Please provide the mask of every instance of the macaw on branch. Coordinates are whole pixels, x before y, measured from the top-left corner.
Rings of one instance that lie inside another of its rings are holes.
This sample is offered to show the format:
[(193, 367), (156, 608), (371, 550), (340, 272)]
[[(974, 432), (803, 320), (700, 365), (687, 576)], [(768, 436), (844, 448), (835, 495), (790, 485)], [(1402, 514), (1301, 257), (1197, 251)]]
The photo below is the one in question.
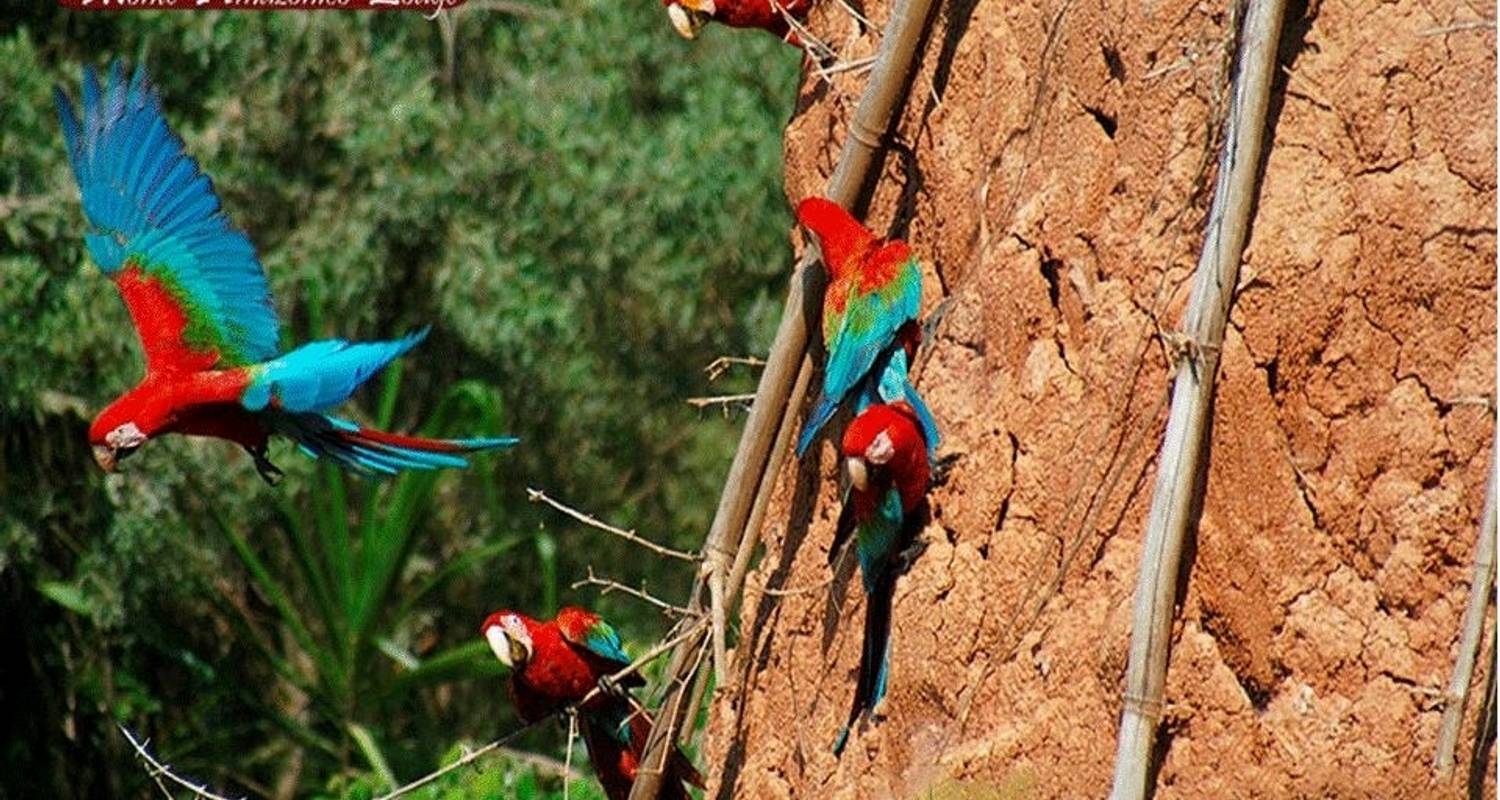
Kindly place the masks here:
[(835, 756), (842, 752), (855, 723), (879, 704), (887, 691), (890, 630), (894, 584), (901, 571), (902, 553), (915, 538), (923, 519), (924, 500), (929, 485), (930, 468), (920, 420), (911, 405), (899, 401), (892, 404), (873, 404), (856, 417), (845, 430), (841, 445), (850, 484), (828, 556), (832, 565), (850, 533), (854, 533), (866, 602), (864, 632), (856, 690), (849, 716), (834, 746)]
[[(480, 631), (498, 660), (511, 669), (510, 693), (523, 722), (536, 722), (583, 700), (608, 677), (630, 665), (616, 630), (597, 615), (582, 608), (565, 607), (550, 621), (540, 621), (506, 609), (489, 615)], [(596, 774), (610, 800), (628, 800), (653, 720), (628, 693), (628, 689), (644, 685), (642, 677), (633, 673), (619, 681), (618, 687), (607, 687), (577, 709), (580, 731)], [(703, 788), (703, 780), (686, 756), (674, 749), (659, 793), (662, 800), (690, 800), (687, 784)]]
[(670, 19), (678, 34), (692, 40), (710, 19), (735, 28), (758, 28), (769, 32), (795, 46), (801, 46), (801, 40), (788, 22), (788, 16), (802, 23), (815, 0), (715, 0), (662, 0)]
[(208, 179), (165, 121), (157, 94), (140, 66), (128, 81), (117, 62), (102, 89), (94, 69), (85, 70), (79, 111), (60, 87), (55, 94), (66, 146), (90, 228), (84, 239), (94, 261), (115, 283), (133, 321), (145, 355), (146, 373), (141, 383), (106, 407), (91, 424), (89, 436), (98, 464), (108, 472), (148, 440), (167, 433), (217, 437), (242, 445), (253, 457), (259, 474), (270, 483), (282, 473), (266, 457), (271, 434), (289, 437), (311, 457), (327, 456), (356, 472), (392, 474), (402, 470), (466, 466), (461, 454), (513, 445), (514, 438), (431, 439), (381, 432), (322, 412), (344, 402), (365, 380), (423, 340), (425, 330), (386, 342), (317, 341), (278, 355), (279, 328), (264, 273), (250, 240), (229, 222)]
[(796, 211), (799, 221), (818, 237), (828, 277), (822, 312), (822, 333), (827, 354), (822, 391), (799, 436), (797, 455), (803, 455), (826, 423), (847, 399), (854, 398), (856, 414), (876, 403), (906, 402), (917, 416), (930, 458), (941, 442), (935, 421), (908, 376), (908, 369), (920, 341), (921, 269), (907, 244), (901, 240), (884, 241), (852, 217), (844, 208), (822, 197), (803, 199)]

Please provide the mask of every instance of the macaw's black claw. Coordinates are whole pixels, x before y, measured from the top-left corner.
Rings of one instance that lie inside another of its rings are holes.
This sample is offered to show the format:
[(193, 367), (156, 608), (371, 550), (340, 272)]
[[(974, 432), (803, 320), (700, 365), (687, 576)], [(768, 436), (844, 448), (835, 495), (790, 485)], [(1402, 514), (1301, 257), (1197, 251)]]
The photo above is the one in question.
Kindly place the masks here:
[(258, 448), (246, 448), (254, 460), (255, 466), (260, 477), (270, 486), (277, 486), (284, 476), (284, 472), (273, 464), (269, 459), (264, 447)]
[(919, 535), (907, 547), (896, 554), (893, 563), (896, 574), (904, 574), (910, 570), (917, 560), (925, 551), (928, 545), (926, 538)]
[(601, 691), (608, 696), (618, 699), (626, 699), (628, 696), (627, 692), (609, 675), (604, 675), (598, 679), (597, 683)]
[(945, 485), (951, 474), (952, 470), (963, 457), (964, 453), (950, 453), (939, 458), (932, 464), (930, 472), (929, 486), (934, 488)]

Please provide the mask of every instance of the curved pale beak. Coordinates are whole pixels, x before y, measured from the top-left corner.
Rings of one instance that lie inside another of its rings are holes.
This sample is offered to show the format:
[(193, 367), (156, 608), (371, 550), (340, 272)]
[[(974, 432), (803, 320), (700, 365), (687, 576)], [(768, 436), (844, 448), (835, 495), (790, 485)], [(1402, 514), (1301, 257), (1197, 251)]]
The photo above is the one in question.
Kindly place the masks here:
[(851, 484), (855, 490), (863, 492), (868, 490), (869, 482), (868, 469), (864, 459), (857, 457), (846, 458), (846, 468)]
[(667, 5), (667, 13), (675, 30), (683, 37), (690, 40), (695, 38), (699, 31), (717, 11), (715, 0), (677, 0)]
[(111, 448), (106, 446), (96, 445), (92, 448), (94, 458), (96, 462), (104, 472), (111, 473), (115, 471), (117, 461), (115, 451)]
[(508, 667), (514, 667), (514, 662), (511, 650), (509, 638), (500, 626), (496, 625), (489, 628), (485, 633), (485, 637), (490, 648), (499, 661)]

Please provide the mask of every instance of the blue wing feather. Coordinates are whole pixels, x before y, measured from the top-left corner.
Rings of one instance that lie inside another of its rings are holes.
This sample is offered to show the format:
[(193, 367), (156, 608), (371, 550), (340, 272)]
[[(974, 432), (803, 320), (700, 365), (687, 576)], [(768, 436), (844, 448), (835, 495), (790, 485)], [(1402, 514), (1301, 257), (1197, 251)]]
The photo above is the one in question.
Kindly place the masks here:
[(604, 658), (628, 664), (630, 659), (623, 649), (623, 643), (614, 627), (600, 618), (589, 630), (583, 643), (589, 650)]
[(343, 403), (362, 384), (378, 371), (423, 340), (428, 332), (425, 328), (393, 341), (354, 343), (336, 339), (312, 342), (256, 367), (256, 374), (240, 400), (246, 409), (260, 412), (274, 401), (278, 408), (292, 413), (321, 411)]
[(77, 111), (61, 88), (54, 92), (61, 128), (90, 228), (84, 236), (88, 249), (101, 270), (112, 276), (129, 261), (169, 280), (199, 320), (209, 326), (223, 365), (245, 365), (275, 357), (280, 333), (263, 270), (248, 238), (229, 223), (211, 184), (163, 117), (158, 97), (142, 66), (127, 80), (119, 62), (114, 63), (102, 91), (96, 71), (86, 68)]
[[(852, 288), (844, 311), (829, 339), (822, 392), (799, 436), (796, 454), (803, 455), (821, 430), (852, 391), (879, 369), (882, 356), (892, 350), (898, 332), (904, 324), (920, 315), (921, 277), (915, 258), (906, 262), (895, 279), (895, 292), (888, 294), (878, 290), (861, 294)], [(860, 319), (868, 320), (868, 325), (862, 325)], [(904, 353), (901, 362), (904, 374)]]

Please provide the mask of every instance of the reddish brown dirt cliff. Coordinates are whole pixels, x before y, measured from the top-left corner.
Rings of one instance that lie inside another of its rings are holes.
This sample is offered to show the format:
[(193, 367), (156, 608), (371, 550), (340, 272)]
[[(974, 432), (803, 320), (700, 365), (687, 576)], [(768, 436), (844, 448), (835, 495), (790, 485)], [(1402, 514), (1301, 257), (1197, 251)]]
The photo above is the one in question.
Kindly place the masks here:
[[(918, 382), (946, 431), (945, 451), (962, 455), (947, 484), (933, 491), (926, 551), (896, 590), (892, 686), (881, 723), (857, 732), (841, 760), (829, 753), (853, 690), (863, 606), (851, 559), (830, 587), (825, 559), (837, 510), (832, 447), (785, 471), (763, 534), (764, 555), (745, 592), (735, 678), (717, 694), (707, 747), (715, 797), (1104, 797), (1110, 784), (1137, 560), (1169, 380), (1159, 330), (1178, 327), (1211, 190), (1232, 30), (1227, 3), (952, 0), (938, 13), (869, 214), (875, 227), (908, 237), (927, 258), (926, 306), (954, 300), (920, 364)], [(1493, 426), (1486, 408), (1495, 383), (1495, 28), (1457, 23), (1493, 15), (1488, 5), (1330, 1), (1289, 10), (1263, 187), (1222, 358), (1206, 494), (1174, 635), (1157, 797), (1462, 797), (1464, 781), (1435, 782), (1429, 767), (1466, 592)], [(824, 186), (865, 78), (844, 73), (831, 86), (809, 77), (787, 134), (787, 190), (794, 200)], [(861, 31), (835, 3), (824, 2), (812, 24), (851, 59), (873, 52), (878, 33)], [(1459, 756), (1466, 768), (1477, 714), (1472, 703)], [(865, 10), (879, 25), (889, 4), (876, 0)]]

